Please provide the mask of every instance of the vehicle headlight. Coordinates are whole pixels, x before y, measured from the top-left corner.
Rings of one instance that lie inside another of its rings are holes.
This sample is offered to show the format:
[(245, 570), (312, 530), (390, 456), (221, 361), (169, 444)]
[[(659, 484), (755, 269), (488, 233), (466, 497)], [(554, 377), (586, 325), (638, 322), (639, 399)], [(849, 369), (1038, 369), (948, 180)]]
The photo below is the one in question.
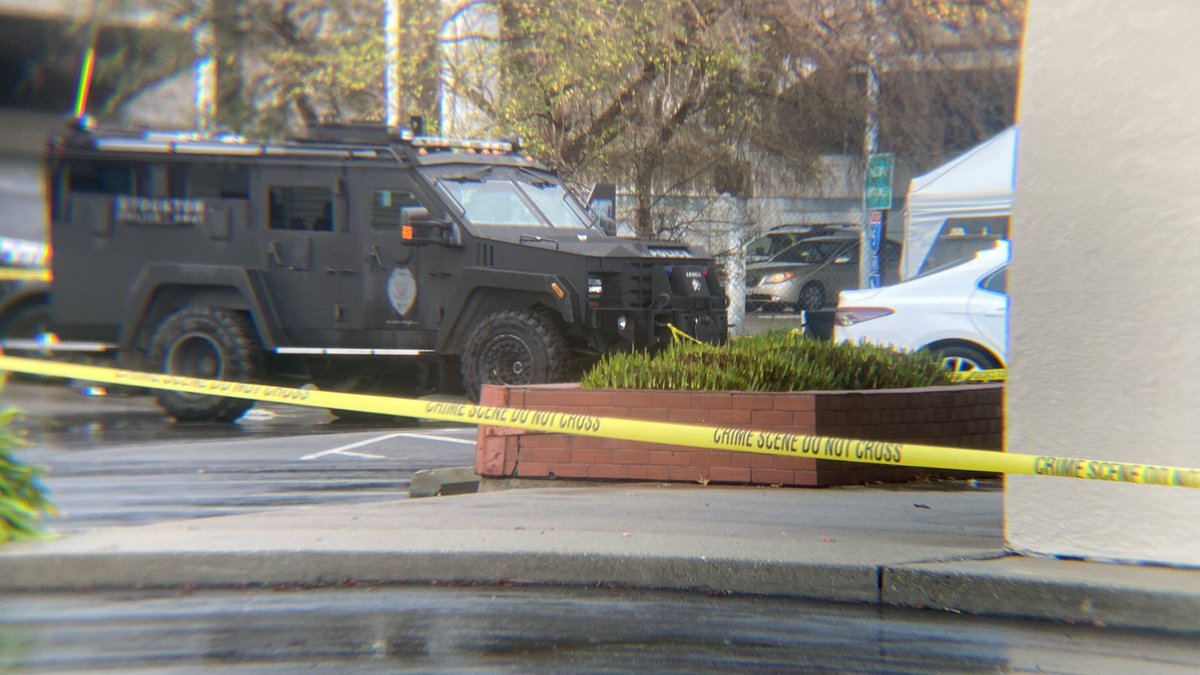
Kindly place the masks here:
[(793, 279), (796, 275), (794, 272), (782, 272), (778, 273), (774, 273), (767, 276), (763, 279), (762, 283), (771, 284), (779, 284)]
[(603, 295), (603, 282), (601, 278), (595, 277), (589, 277), (587, 283), (587, 293), (589, 297), (597, 298)]

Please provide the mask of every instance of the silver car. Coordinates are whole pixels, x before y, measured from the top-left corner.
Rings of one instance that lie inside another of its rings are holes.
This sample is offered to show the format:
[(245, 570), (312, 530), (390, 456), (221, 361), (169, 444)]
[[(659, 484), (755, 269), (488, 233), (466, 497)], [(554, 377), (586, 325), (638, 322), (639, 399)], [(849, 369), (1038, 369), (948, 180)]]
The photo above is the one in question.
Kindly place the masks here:
[(830, 234), (843, 233), (856, 229), (852, 225), (841, 223), (791, 224), (774, 227), (746, 245), (747, 263), (750, 264), (767, 261), (797, 242), (815, 236)]
[[(859, 288), (859, 236), (855, 234), (841, 234), (805, 238), (782, 251), (767, 261), (749, 265), (746, 274), (746, 303), (749, 310), (773, 311), (788, 308), (798, 310), (815, 310), (836, 304), (839, 291)], [(890, 240), (885, 240), (881, 253), (881, 268), (884, 284), (895, 283), (899, 277), (900, 245)]]

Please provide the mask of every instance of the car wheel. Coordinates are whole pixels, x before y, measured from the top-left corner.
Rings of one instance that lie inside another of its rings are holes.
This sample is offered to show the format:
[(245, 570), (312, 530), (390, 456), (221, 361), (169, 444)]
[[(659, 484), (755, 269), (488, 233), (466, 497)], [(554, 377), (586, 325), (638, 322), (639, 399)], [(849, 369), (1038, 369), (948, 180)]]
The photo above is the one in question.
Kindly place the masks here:
[(999, 364), (989, 355), (981, 349), (967, 345), (952, 345), (935, 350), (935, 351), (944, 367), (953, 372), (969, 372), (979, 370), (988, 370), (997, 368)]
[[(263, 369), (263, 358), (254, 329), (244, 315), (235, 311), (205, 306), (189, 306), (167, 317), (153, 333), (148, 359), (164, 373), (196, 378), (240, 382), (251, 382), (260, 377)], [(179, 421), (213, 421), (230, 422), (238, 418), (255, 404), (250, 400), (173, 391), (159, 390), (156, 395), (158, 405)]]
[(564, 336), (549, 316), (530, 310), (507, 310), (492, 314), (483, 320), (470, 335), (465, 344), (462, 359), (462, 376), (467, 395), (478, 402), (483, 384), (519, 385), (538, 384), (562, 381), (570, 371), (571, 357)]
[(796, 311), (808, 311), (819, 310), (825, 306), (825, 290), (821, 284), (817, 282), (810, 282), (803, 287), (800, 292), (795, 307)]

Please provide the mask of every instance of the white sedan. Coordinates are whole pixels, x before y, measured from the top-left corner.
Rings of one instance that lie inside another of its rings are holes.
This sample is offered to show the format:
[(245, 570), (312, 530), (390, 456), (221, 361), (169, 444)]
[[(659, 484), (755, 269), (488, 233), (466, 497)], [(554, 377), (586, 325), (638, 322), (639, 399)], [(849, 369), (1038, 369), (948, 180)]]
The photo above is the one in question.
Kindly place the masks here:
[(908, 351), (926, 350), (940, 354), (945, 365), (956, 372), (1006, 367), (1008, 342), (1007, 325), (1008, 307), (1007, 274), (1010, 252), (1009, 241), (998, 241), (995, 248), (977, 252), (973, 258), (926, 272), (902, 283), (877, 289), (841, 291), (835, 319), (834, 338), (838, 341), (865, 341)]

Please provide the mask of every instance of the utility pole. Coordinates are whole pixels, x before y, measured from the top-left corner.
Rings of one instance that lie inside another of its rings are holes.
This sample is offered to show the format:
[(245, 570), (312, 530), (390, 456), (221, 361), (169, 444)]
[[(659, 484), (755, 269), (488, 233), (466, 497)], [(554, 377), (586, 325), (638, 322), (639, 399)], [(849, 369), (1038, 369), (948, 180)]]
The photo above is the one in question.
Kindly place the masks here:
[(858, 288), (867, 288), (870, 282), (871, 268), (869, 238), (871, 211), (867, 202), (866, 189), (870, 159), (877, 151), (879, 128), (878, 118), (879, 88), (876, 51), (877, 31), (876, 8), (878, 0), (870, 0), (868, 5), (870, 18), (869, 37), (870, 46), (866, 68), (866, 93), (867, 105), (864, 135), (863, 162), (867, 169), (864, 173), (864, 191), (862, 221), (862, 227), (860, 232), (859, 279)]
[(383, 15), (385, 38), (385, 87), (386, 125), (389, 131), (396, 131), (402, 126), (400, 110), (400, 65), (399, 0), (384, 0)]
[(215, 43), (211, 18), (212, 12), (210, 2), (203, 2), (199, 23), (193, 33), (193, 39), (198, 58), (194, 67), (195, 97), (194, 101), (195, 113), (195, 128), (202, 131), (210, 131), (215, 127), (217, 92), (217, 77), (216, 62), (214, 57)]

